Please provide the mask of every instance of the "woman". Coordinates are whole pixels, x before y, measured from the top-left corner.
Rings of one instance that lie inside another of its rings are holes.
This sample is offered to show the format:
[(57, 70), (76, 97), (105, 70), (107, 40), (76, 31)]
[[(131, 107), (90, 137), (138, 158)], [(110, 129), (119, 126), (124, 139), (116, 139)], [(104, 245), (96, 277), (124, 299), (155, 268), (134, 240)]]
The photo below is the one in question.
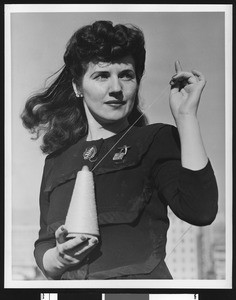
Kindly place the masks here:
[[(78, 30), (70, 39), (64, 57), (65, 65), (59, 76), (44, 92), (37, 94), (28, 100), (22, 116), (24, 125), (37, 135), (44, 132), (42, 151), (49, 154), (46, 158), (40, 193), (40, 208), (41, 212), (39, 237), (35, 244), (35, 257), (39, 267), (48, 279), (172, 279), (164, 261), (166, 238), (169, 222), (167, 215), (167, 205), (180, 219), (195, 225), (202, 226), (212, 223), (217, 213), (217, 187), (214, 173), (204, 148), (197, 117), (197, 110), (201, 94), (206, 82), (204, 76), (198, 71), (182, 71), (179, 61), (175, 63), (176, 74), (171, 78), (170, 107), (177, 127), (164, 124), (146, 125), (146, 118), (140, 111), (138, 105), (138, 92), (145, 65), (145, 47), (143, 34), (141, 30), (133, 26), (115, 25), (108, 21), (99, 21)], [(81, 169), (83, 165), (87, 165), (94, 175), (100, 236), (98, 244), (94, 238), (89, 239), (84, 236), (68, 240), (64, 224), (72, 193), (77, 171)]]

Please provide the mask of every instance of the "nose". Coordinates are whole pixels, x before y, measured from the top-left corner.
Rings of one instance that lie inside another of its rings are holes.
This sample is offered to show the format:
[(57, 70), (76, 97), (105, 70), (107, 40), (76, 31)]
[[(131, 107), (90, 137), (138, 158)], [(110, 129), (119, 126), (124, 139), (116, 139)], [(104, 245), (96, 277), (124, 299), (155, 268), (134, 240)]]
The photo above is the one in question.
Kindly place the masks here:
[(112, 93), (120, 93), (122, 92), (122, 88), (119, 78), (116, 76), (115, 76), (111, 78), (110, 91)]

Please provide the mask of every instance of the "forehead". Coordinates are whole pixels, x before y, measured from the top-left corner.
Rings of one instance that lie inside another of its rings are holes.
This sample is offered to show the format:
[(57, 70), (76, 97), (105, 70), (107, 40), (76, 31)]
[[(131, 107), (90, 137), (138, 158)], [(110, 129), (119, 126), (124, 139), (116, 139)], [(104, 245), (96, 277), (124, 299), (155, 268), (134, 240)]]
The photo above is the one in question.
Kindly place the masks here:
[(127, 57), (122, 57), (124, 58), (117, 59), (111, 62), (98, 62), (96, 63), (90, 62), (87, 64), (87, 68), (86, 73), (89, 73), (99, 71), (108, 71), (114, 69), (120, 70), (123, 69), (128, 69), (135, 70), (135, 65), (134, 60), (132, 56), (125, 56)]

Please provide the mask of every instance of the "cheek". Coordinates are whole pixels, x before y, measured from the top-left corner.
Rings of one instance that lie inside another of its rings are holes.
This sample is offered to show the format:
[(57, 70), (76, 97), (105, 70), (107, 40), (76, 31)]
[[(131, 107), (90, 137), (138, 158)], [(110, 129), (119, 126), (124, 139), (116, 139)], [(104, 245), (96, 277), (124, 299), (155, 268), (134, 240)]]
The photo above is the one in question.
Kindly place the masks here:
[(134, 102), (135, 99), (138, 91), (138, 87), (131, 87), (131, 88), (127, 90), (126, 95), (128, 99), (132, 102)]
[(95, 103), (99, 102), (103, 98), (106, 93), (104, 89), (104, 88), (99, 87), (95, 85), (93, 87), (85, 88), (84, 90), (84, 94), (85, 100), (89, 101), (91, 103)]

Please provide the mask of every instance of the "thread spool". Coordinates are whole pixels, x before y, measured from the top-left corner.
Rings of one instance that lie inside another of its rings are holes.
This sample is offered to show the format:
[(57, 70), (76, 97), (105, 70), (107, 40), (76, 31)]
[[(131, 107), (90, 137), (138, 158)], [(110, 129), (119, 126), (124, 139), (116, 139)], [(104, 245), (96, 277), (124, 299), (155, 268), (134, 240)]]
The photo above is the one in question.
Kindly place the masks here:
[(66, 219), (65, 226), (68, 231), (68, 237), (72, 237), (80, 234), (88, 237), (95, 236), (95, 237), (99, 236), (99, 230), (98, 226), (96, 205), (94, 187), (93, 175), (91, 171), (89, 171), (88, 167), (84, 166), (81, 171), (78, 171), (73, 191), (69, 208), (67, 214)]

